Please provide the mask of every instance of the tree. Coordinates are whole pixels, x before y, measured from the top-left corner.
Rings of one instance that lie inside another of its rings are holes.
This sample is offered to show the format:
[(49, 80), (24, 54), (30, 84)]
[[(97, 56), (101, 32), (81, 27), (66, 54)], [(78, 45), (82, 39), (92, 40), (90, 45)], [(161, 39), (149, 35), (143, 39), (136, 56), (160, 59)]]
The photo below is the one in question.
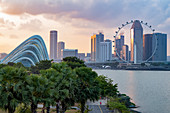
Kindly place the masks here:
[(19, 68), (23, 67), (24, 68), (25, 68), (23, 64), (21, 62), (17, 62), (16, 64), (15, 62), (13, 66)]
[(114, 98), (110, 97), (108, 103), (107, 101), (107, 106), (108, 106), (110, 110), (117, 110), (121, 113), (130, 113), (129, 109), (127, 108), (125, 104), (120, 102), (119, 99), (120, 98)]
[(8, 65), (6, 64), (0, 64), (0, 69)]
[(51, 68), (51, 64), (52, 66), (51, 61), (52, 60), (41, 60), (40, 62), (35, 65), (37, 65), (39, 70), (45, 70)]
[[(26, 80), (26, 81), (28, 85), (26, 87), (28, 91), (28, 94), (27, 99), (28, 97), (31, 104), (31, 109), (32, 113), (36, 113), (37, 105), (39, 103), (45, 103), (48, 107), (52, 101), (53, 100), (49, 97), (53, 94), (52, 91), (52, 90), (49, 83), (48, 79), (43, 76), (36, 75), (32, 74), (33, 75), (28, 76)], [(47, 96), (48, 94), (48, 98)]]
[(97, 75), (98, 76), (96, 72), (92, 71), (92, 69), (87, 67), (79, 67), (81, 68), (76, 68), (75, 71), (77, 75), (77, 80), (78, 90), (76, 91), (76, 95), (75, 95), (78, 100), (79, 103), (80, 101), (81, 105), (81, 113), (84, 113), (85, 104), (88, 99), (92, 101), (98, 100), (100, 95), (100, 91), (99, 82), (97, 79)]
[(28, 94), (26, 89), (25, 88), (25, 83), (27, 75), (26, 70), (23, 68), (17, 68), (9, 66), (7, 66), (5, 67), (0, 69), (0, 100), (0, 107), (6, 110), (8, 110), (9, 113), (13, 113), (15, 112), (15, 108), (19, 105), (18, 104), (23, 102), (27, 103), (27, 98), (26, 100), (27, 94)]
[(33, 66), (33, 64), (30, 69), (31, 73), (34, 74), (40, 74), (40, 70), (45, 70), (51, 68), (51, 64), (52, 66), (51, 61), (52, 60), (42, 60), (39, 62), (35, 64), (37, 65)]
[(97, 78), (100, 83), (99, 85), (101, 89), (101, 96), (104, 97), (108, 96), (112, 96), (112, 97), (117, 95), (118, 91), (117, 88), (117, 84), (113, 85), (113, 80), (112, 80), (109, 78), (103, 75), (98, 76)]
[[(54, 91), (55, 89), (54, 100), (57, 102), (55, 103), (61, 102), (62, 108), (61, 112), (65, 112), (68, 107), (71, 106), (72, 102), (73, 104), (75, 99), (76, 100), (74, 95), (76, 86), (75, 77), (76, 77), (74, 72), (72, 70), (65, 62), (60, 62), (62, 63), (53, 63), (52, 65), (52, 69), (46, 70), (47, 74), (46, 72), (47, 79), (48, 77), (54, 84)], [(49, 74), (48, 71), (52, 71), (54, 73), (56, 74)], [(59, 109), (56, 109), (56, 113), (58, 110)], [(55, 70), (55, 72), (53, 71), (51, 70)], [(56, 107), (57, 108), (58, 108), (57, 104)], [(53, 76), (50, 76), (51, 75)]]
[(65, 57), (67, 58), (63, 58), (63, 61), (67, 63), (69, 67), (70, 66), (73, 70), (74, 69), (78, 67), (86, 67), (86, 65), (85, 65), (83, 60), (81, 60), (76, 57)]

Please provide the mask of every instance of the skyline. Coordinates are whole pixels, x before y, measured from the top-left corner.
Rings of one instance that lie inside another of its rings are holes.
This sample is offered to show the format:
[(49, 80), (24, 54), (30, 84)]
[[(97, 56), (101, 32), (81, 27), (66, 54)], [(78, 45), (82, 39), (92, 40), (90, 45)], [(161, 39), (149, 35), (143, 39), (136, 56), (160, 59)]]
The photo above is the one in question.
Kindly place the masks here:
[[(64, 41), (66, 44), (66, 48), (75, 49), (79, 49), (79, 53), (80, 52), (90, 53), (90, 37), (95, 33), (102, 30), (105, 36), (105, 39), (109, 39), (113, 40), (113, 36), (118, 26), (127, 21), (134, 20), (138, 19), (147, 22), (155, 28), (156, 32), (161, 32), (167, 34), (167, 43), (168, 47), (167, 51), (167, 55), (170, 56), (170, 6), (170, 1), (166, 0), (162, 1), (158, 0), (152, 0), (148, 1), (144, 0), (128, 1), (122, 0), (121, 2), (117, 0), (112, 1), (108, 0), (86, 0), (88, 1), (72, 0), (55, 1), (49, 0), (38, 0), (36, 1), (32, 0), (26, 1), (12, 0), (14, 1), (6, 0), (0, 0), (0, 47), (0, 53), (4, 52), (9, 53), (22, 42), (29, 37), (35, 35), (40, 35), (44, 40), (46, 44), (49, 53), (49, 42), (50, 30), (58, 30), (58, 41)], [(88, 5), (83, 6), (87, 3)]]

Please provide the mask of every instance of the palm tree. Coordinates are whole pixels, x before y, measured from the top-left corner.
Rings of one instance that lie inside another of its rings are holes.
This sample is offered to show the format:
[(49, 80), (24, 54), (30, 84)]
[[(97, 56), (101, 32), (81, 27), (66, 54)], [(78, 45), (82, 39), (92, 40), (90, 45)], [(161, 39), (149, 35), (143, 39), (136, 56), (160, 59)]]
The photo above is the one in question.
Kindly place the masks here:
[(92, 69), (87, 67), (79, 67), (81, 68), (76, 68), (75, 71), (78, 76), (77, 77), (78, 90), (77, 91), (76, 96), (78, 100), (79, 103), (80, 101), (81, 105), (81, 112), (84, 113), (85, 104), (88, 99), (92, 101), (98, 100), (100, 95), (100, 91), (99, 82), (97, 79), (97, 75), (98, 76), (96, 72), (92, 71)]
[(64, 62), (61, 63), (54, 63), (52, 64), (52, 68), (50, 69), (44, 70), (43, 69), (40, 73), (48, 79), (50, 80), (50, 82), (54, 85), (51, 85), (53, 90), (52, 98), (56, 101), (56, 112), (59, 112), (59, 108), (58, 103), (60, 102), (62, 106), (62, 110), (60, 110), (60, 112), (65, 112), (67, 108), (72, 104), (69, 103), (72, 103), (74, 99), (73, 100), (74, 96), (74, 89), (76, 85), (75, 82), (75, 77), (74, 73), (70, 67)]
[(31, 75), (27, 78), (26, 82), (28, 83), (27, 88), (29, 92), (28, 95), (28, 97), (30, 101), (31, 105), (31, 111), (34, 113), (36, 113), (36, 111), (38, 103), (42, 103), (43, 102), (47, 105), (48, 103), (48, 106), (51, 101), (52, 101), (49, 96), (47, 98), (47, 95), (50, 95), (51, 91), (49, 84), (48, 79), (42, 76), (36, 75)]
[(13, 113), (15, 112), (15, 108), (19, 105), (18, 104), (23, 102), (27, 103), (27, 99), (25, 98), (27, 95), (27, 91), (25, 87), (25, 82), (27, 75), (27, 73), (25, 69), (23, 68), (19, 68), (8, 66), (7, 66), (0, 69), (0, 100), (0, 108), (7, 110), (8, 110), (9, 113)]

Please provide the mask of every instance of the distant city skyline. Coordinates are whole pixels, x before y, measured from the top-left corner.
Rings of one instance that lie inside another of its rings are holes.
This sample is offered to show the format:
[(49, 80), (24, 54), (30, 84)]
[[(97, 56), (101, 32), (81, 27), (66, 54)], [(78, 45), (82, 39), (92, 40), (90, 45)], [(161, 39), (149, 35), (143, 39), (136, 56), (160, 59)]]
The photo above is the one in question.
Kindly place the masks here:
[[(142, 20), (148, 22), (151, 26), (157, 30), (155, 31), (167, 34), (167, 55), (170, 56), (170, 16), (169, 18), (170, 10), (169, 6), (170, 2), (169, 0), (160, 1), (162, 0), (152, 1), (154, 0), (147, 1), (143, 0), (133, 1), (122, 0), (121, 2), (118, 0), (108, 1), (110, 0), (88, 0), (84, 1), (76, 0), (71, 0), (67, 1), (65, 0), (61, 1), (57, 0), (56, 1), (46, 0), (31, 0), (27, 1), (9, 0), (0, 0), (0, 53), (9, 53), (22, 42), (29, 37), (36, 34), (42, 36), (46, 44), (49, 53), (49, 30), (58, 30), (58, 41), (63, 41), (67, 44), (66, 48), (78, 48), (79, 52), (84, 53), (88, 53), (91, 51), (89, 38), (94, 34), (92, 33), (98, 33), (98, 31), (103, 31), (105, 38), (113, 40), (114, 31), (116, 31), (118, 26), (127, 21), (134, 20)], [(89, 4), (84, 8), (84, 3)], [(124, 33), (128, 30), (124, 29)]]

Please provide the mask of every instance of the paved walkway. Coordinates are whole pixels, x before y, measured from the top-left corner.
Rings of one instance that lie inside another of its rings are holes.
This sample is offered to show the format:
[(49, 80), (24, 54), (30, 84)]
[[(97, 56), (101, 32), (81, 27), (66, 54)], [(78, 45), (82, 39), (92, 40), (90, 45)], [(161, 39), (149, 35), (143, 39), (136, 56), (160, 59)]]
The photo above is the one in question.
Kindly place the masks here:
[(93, 110), (88, 113), (114, 113), (112, 111), (108, 110), (106, 106), (107, 100), (105, 99), (100, 99), (100, 100), (93, 102), (87, 101), (87, 105), (90, 107), (88, 108)]
[(93, 110), (88, 113), (114, 113), (112, 112), (110, 110), (109, 111), (105, 105), (89, 105), (89, 109), (91, 109)]

